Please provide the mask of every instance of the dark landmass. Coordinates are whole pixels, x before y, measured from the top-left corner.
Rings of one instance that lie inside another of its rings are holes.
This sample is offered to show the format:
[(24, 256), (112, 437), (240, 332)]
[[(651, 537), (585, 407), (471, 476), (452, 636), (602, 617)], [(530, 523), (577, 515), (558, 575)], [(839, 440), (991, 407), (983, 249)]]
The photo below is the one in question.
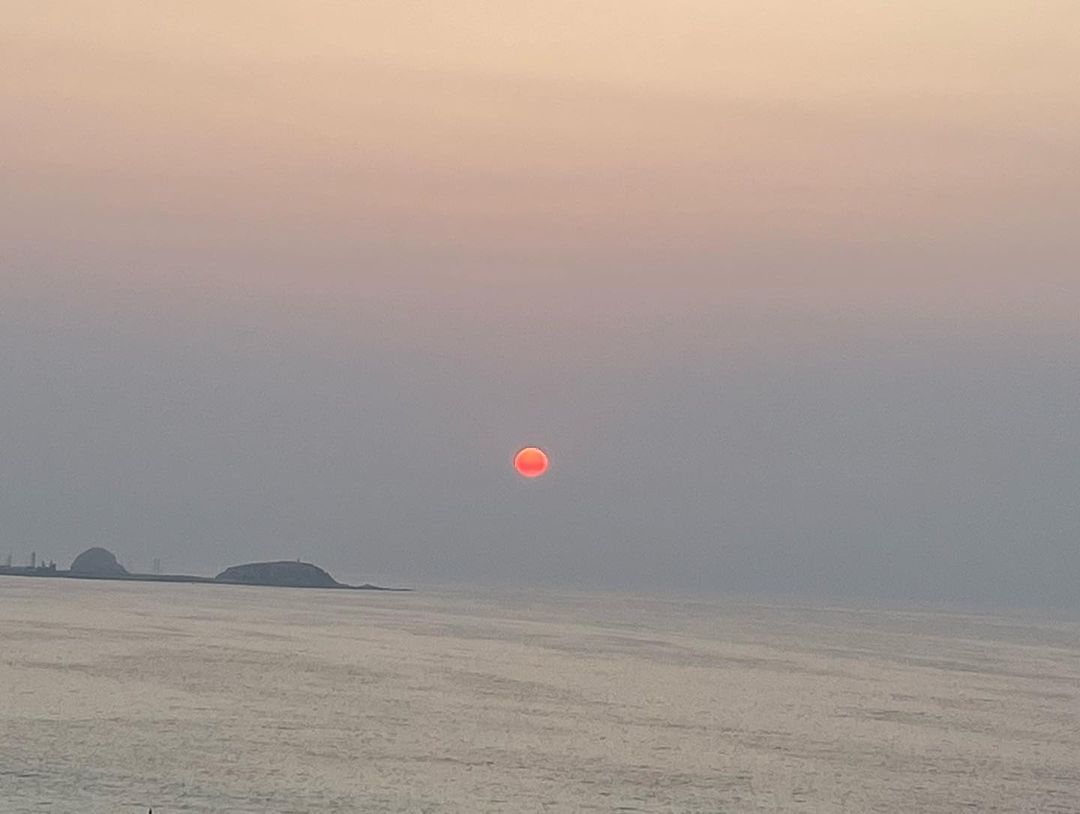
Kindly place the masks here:
[(230, 567), (216, 576), (215, 581), (238, 584), (334, 588), (346, 587), (332, 578), (329, 573), (312, 564), (296, 561), (275, 561), (269, 562), (243, 564)]
[(83, 552), (76, 557), (70, 568), (71, 574), (102, 577), (118, 577), (129, 576), (129, 572), (119, 563), (114, 555), (106, 549), (98, 547), (93, 547)]
[(367, 584), (354, 586), (340, 583), (324, 570), (312, 564), (298, 561), (279, 561), (239, 565), (228, 568), (213, 578), (178, 574), (142, 574), (128, 572), (117, 560), (114, 554), (103, 548), (95, 547), (82, 552), (73, 562), (69, 571), (58, 570), (54, 564), (23, 566), (0, 566), (0, 576), (20, 576), (127, 581), (241, 585), (362, 590), (399, 591), (410, 589), (388, 588)]

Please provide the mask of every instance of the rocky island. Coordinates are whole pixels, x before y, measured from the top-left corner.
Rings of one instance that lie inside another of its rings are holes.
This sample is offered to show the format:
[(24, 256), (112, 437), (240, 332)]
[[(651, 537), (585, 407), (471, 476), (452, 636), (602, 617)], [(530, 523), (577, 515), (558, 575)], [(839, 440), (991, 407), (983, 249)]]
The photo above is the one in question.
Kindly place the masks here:
[(130, 576), (129, 572), (120, 564), (114, 554), (106, 549), (98, 547), (91, 547), (77, 556), (70, 567), (70, 573), (77, 576), (100, 577), (125, 577)]
[(29, 566), (0, 566), (0, 575), (85, 579), (239, 585), (366, 590), (408, 590), (381, 587), (369, 584), (349, 585), (337, 581), (328, 572), (310, 563), (299, 561), (278, 561), (249, 563), (229, 567), (213, 578), (178, 574), (144, 574), (128, 572), (112, 552), (100, 547), (93, 547), (79, 554), (67, 571), (57, 569), (54, 562), (47, 566), (36, 564), (36, 554)]
[(347, 587), (338, 582), (326, 571), (312, 564), (298, 561), (274, 561), (270, 562), (252, 563), (229, 567), (214, 578), (217, 582), (254, 585), (270, 585), (296, 587), (340, 588)]

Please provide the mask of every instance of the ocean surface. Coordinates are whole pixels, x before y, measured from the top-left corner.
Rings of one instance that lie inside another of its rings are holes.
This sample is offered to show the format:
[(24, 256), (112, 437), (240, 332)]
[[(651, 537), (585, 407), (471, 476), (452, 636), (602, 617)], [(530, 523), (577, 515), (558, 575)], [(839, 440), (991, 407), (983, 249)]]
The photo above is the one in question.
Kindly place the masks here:
[(465, 590), (388, 593), (0, 578), (0, 812), (221, 812), (788, 811), (827, 812), (1080, 812), (1080, 623), (1031, 615), (1002, 616), (905, 610), (858, 610), (539, 591), (492, 593)]

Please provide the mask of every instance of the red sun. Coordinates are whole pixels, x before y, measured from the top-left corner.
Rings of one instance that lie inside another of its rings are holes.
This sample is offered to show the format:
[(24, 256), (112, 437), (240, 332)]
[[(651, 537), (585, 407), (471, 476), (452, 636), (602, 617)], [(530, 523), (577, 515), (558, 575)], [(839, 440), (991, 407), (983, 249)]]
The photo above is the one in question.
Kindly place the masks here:
[(535, 478), (544, 474), (548, 467), (548, 458), (545, 452), (537, 447), (526, 447), (517, 452), (514, 458), (514, 467), (520, 475), (526, 478)]

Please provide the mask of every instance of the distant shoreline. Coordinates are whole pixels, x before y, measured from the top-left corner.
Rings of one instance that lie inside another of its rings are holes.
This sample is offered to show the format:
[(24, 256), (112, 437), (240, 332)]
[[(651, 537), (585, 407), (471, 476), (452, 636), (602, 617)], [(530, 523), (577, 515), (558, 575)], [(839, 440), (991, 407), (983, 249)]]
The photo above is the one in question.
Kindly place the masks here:
[[(252, 585), (256, 583), (180, 574), (138, 574), (134, 573), (111, 575), (81, 573), (29, 566), (0, 566), (0, 576), (71, 579), (105, 581), (150, 582), (225, 585)], [(411, 588), (387, 587), (365, 583), (361, 585), (350, 585), (339, 583), (332, 585), (288, 585), (268, 583), (257, 583), (262, 587), (272, 587), (338, 590), (363, 590), (393, 592), (411, 592)]]

